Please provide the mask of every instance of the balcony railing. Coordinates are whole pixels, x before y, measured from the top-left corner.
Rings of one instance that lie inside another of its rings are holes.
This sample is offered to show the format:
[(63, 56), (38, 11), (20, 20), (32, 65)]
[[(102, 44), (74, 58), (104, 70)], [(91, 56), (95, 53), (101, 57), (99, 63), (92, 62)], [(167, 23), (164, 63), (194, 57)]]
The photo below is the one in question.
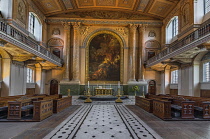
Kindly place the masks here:
[(55, 64), (59, 66), (62, 66), (62, 60), (53, 54), (45, 48), (43, 47), (37, 42), (28, 36), (27, 36), (13, 27), (9, 25), (5, 22), (2, 20), (0, 20), (0, 38), (23, 49), (32, 53), (42, 58)]
[(190, 49), (197, 46), (210, 40), (210, 19), (208, 20), (202, 24), (201, 23), (201, 27), (187, 36), (176, 42), (171, 44), (170, 46), (159, 53), (155, 56), (147, 60), (147, 67), (149, 67), (161, 62), (174, 56)]

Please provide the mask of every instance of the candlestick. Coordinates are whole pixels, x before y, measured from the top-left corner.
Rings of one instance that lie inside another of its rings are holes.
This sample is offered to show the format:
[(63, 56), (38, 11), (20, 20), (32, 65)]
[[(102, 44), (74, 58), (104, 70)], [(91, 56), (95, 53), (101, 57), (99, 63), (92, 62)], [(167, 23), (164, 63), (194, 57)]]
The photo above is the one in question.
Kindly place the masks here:
[(89, 80), (88, 82), (88, 89), (89, 87)]
[(144, 85), (143, 87), (143, 93), (144, 91)]
[(120, 81), (118, 81), (118, 88), (120, 88)]

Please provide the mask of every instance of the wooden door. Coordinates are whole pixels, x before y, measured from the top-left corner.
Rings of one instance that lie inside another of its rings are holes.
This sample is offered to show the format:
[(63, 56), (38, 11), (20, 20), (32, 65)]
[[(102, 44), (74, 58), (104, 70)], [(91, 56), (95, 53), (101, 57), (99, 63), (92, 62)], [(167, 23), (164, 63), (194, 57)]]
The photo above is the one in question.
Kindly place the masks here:
[(156, 95), (156, 82), (153, 80), (152, 79), (149, 83), (148, 92), (150, 94)]
[(53, 95), (58, 94), (58, 81), (56, 80), (51, 80), (50, 85), (50, 95)]

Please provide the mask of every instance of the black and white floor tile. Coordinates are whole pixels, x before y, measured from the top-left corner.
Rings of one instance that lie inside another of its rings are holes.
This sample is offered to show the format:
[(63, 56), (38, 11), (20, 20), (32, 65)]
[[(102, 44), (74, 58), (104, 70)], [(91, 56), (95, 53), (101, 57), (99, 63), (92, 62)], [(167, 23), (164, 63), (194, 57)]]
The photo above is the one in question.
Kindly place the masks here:
[(162, 138), (133, 113), (123, 105), (101, 105), (83, 105), (75, 112), (71, 115), (56, 128), (49, 134), (44, 139), (60, 139), (58, 138), (65, 139), (107, 139), (160, 139)]

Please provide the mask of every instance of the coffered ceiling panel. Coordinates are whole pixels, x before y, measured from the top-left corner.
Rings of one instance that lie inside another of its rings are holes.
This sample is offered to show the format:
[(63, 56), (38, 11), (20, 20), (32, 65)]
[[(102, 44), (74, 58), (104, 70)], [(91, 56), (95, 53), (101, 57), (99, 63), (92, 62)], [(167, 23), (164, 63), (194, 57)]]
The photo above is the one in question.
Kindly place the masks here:
[(136, 0), (118, 0), (118, 7), (124, 8), (128, 8), (132, 10), (134, 6), (134, 5), (136, 2)]
[(96, 6), (112, 6), (112, 7), (116, 6), (116, 0), (96, 0)]
[(152, 14), (164, 17), (167, 16), (168, 13), (173, 9), (174, 5), (174, 3), (166, 1), (160, 0), (156, 0), (152, 5), (149, 11), (150, 14)]
[(41, 7), (41, 9), (44, 13), (45, 14), (54, 12), (61, 11), (62, 10), (60, 6), (60, 5), (57, 0), (34, 0), (35, 4), (39, 7)]
[(85, 8), (90, 6), (94, 6), (94, 0), (76, 0), (76, 1), (78, 8)]
[[(115, 12), (120, 13), (128, 15), (135, 15), (135, 16), (131, 16), (136, 18), (136, 15), (139, 17), (141, 15), (145, 17), (146, 16), (152, 18), (160, 19), (161, 20), (165, 18), (172, 9), (176, 6), (179, 1), (180, 0), (32, 0), (43, 13), (48, 17), (58, 16), (63, 17), (69, 17), (74, 16), (79, 14), (81, 17), (81, 13), (87, 13), (88, 13), (88, 16), (93, 13), (99, 15), (97, 14), (102, 14), (102, 11), (106, 13), (111, 13), (115, 14)], [(87, 17), (87, 14), (84, 14), (86, 15), (82, 17)], [(114, 15), (111, 17), (115, 17)], [(131, 19), (133, 18), (128, 18)]]
[(72, 2), (71, 4), (70, 0), (62, 0), (67, 10), (68, 9), (72, 9), (73, 7), (72, 6)]
[(140, 2), (137, 10), (140, 11), (144, 11), (149, 2), (149, 0), (141, 0)]

